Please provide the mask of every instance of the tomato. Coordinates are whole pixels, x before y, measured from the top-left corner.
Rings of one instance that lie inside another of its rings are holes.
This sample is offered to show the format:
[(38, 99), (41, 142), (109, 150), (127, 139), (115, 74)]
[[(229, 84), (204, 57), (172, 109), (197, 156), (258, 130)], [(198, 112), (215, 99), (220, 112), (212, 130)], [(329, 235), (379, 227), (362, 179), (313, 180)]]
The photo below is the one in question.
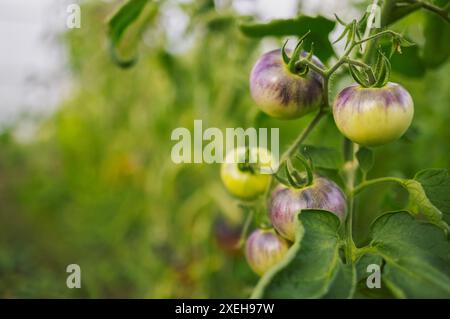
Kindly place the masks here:
[(248, 262), (253, 271), (259, 275), (263, 275), (268, 270), (283, 259), (289, 247), (288, 242), (281, 237), (277, 235), (273, 229), (267, 230), (257, 229), (249, 237), (246, 242), (245, 254)]
[[(257, 106), (264, 112), (273, 117), (283, 119), (289, 119), (298, 118), (312, 111), (318, 109), (323, 100), (323, 77), (315, 71), (311, 70), (304, 76), (297, 75), (290, 72), (282, 59), (281, 50), (275, 50), (262, 55), (255, 64), (251, 72), (250, 79), (250, 88), (251, 94)], [(317, 57), (313, 56), (312, 62), (323, 68), (323, 65)], [(307, 55), (303, 52), (303, 56)]]
[(366, 88), (356, 85), (348, 87), (341, 91), (335, 99), (333, 107), (333, 115), (338, 129), (348, 138), (354, 142), (364, 146), (376, 146), (385, 144), (394, 141), (404, 134), (412, 122), (414, 111), (413, 101), (408, 91), (398, 84), (390, 82), (383, 87), (379, 88)]
[(237, 255), (242, 251), (239, 247), (239, 243), (241, 236), (242, 230), (242, 226), (238, 224), (234, 224), (222, 217), (217, 217), (214, 223), (214, 236), (218, 246), (225, 252), (230, 255)]
[(285, 238), (294, 242), (297, 229), (297, 214), (303, 209), (321, 209), (329, 211), (337, 215), (343, 222), (346, 212), (346, 199), (344, 194), (340, 188), (332, 181), (323, 177), (315, 176), (312, 185), (298, 189), (285, 186), (281, 184), (274, 189), (272, 193), (268, 208), (271, 221), (275, 229)]
[(250, 152), (254, 158), (258, 158), (259, 163), (259, 168), (245, 168), (245, 163), (238, 163), (244, 161), (246, 156), (247, 148), (243, 147), (232, 150), (227, 155), (226, 159), (221, 168), (221, 179), (227, 190), (233, 195), (242, 199), (252, 199), (264, 193), (270, 181), (270, 174), (263, 174), (259, 169), (268, 169), (272, 171), (271, 165), (273, 164), (272, 158), (270, 153), (268, 150), (261, 148), (254, 148), (250, 150)]

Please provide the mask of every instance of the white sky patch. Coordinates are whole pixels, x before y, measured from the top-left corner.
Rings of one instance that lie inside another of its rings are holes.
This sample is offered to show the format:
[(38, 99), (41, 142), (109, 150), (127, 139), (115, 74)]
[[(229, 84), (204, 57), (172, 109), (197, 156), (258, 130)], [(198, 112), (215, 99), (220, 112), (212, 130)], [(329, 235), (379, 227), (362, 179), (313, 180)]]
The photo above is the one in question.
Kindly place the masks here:
[(23, 116), (34, 117), (49, 114), (55, 109), (69, 85), (65, 62), (66, 58), (64, 49), (59, 42), (58, 35), (65, 29), (66, 17), (58, 13), (66, 13), (65, 0), (41, 0), (37, 1), (21, 0), (0, 0), (0, 37), (3, 41), (0, 45), (0, 128), (15, 122)]

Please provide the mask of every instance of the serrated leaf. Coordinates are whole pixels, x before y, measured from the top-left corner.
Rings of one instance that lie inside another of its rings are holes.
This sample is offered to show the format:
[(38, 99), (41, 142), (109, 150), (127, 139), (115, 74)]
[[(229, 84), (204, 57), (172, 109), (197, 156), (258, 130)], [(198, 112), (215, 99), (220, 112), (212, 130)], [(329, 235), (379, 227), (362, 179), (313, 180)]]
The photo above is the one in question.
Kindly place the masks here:
[(239, 27), (242, 33), (249, 37), (258, 38), (269, 36), (276, 36), (280, 37), (285, 36), (298, 36), (300, 37), (310, 30), (311, 30), (311, 34), (304, 41), (305, 47), (310, 47), (312, 42), (314, 42), (318, 58), (319, 57), (324, 63), (326, 61), (335, 54), (333, 48), (328, 40), (328, 36), (335, 26), (335, 21), (319, 16), (317, 17), (302, 16), (292, 19), (276, 19), (268, 23), (246, 22), (241, 23)]
[(373, 166), (374, 162), (374, 157), (373, 152), (369, 149), (364, 147), (360, 147), (356, 155), (359, 165), (360, 168), (363, 173), (366, 174), (370, 171)]
[(354, 267), (344, 265), (340, 258), (339, 253), (341, 240), (338, 234), (340, 223), (338, 217), (328, 211), (314, 210), (303, 210), (298, 216), (301, 226), (298, 231), (295, 243), (289, 250), (284, 260), (263, 276), (257, 285), (252, 295), (253, 298), (316, 298), (337, 296), (342, 297), (350, 297), (354, 288)]
[(336, 150), (332, 148), (324, 147), (309, 145), (303, 145), (300, 149), (300, 154), (307, 158), (309, 158), (312, 160), (313, 166), (317, 168), (332, 169), (336, 170), (341, 168), (343, 164), (343, 159), (340, 153)]
[(385, 264), (382, 271), (382, 285), (386, 285), (397, 298), (450, 298), (450, 243), (441, 229), (432, 224), (416, 220), (406, 212), (394, 212), (385, 214), (378, 218), (372, 226), (371, 235), (372, 239), (370, 246), (374, 249), (376, 254), (383, 258)]

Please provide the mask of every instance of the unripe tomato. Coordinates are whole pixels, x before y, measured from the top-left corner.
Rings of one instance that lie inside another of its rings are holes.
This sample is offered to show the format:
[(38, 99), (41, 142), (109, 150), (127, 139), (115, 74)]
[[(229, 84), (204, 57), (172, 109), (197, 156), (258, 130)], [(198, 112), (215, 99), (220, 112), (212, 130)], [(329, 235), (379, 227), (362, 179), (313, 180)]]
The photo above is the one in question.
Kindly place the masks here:
[(242, 199), (252, 199), (264, 193), (270, 181), (270, 174), (262, 174), (260, 169), (267, 169), (272, 170), (271, 166), (273, 162), (271, 154), (268, 150), (261, 148), (254, 148), (250, 149), (251, 154), (258, 157), (260, 168), (255, 170), (243, 169), (239, 160), (241, 161), (245, 158), (247, 150), (244, 146), (233, 150), (228, 153), (224, 162), (221, 167), (221, 179), (227, 190), (233, 195)]
[(296, 215), (303, 209), (321, 209), (329, 211), (337, 215), (343, 222), (346, 212), (346, 199), (344, 194), (340, 188), (332, 181), (324, 177), (316, 176), (315, 177), (312, 185), (300, 189), (291, 188), (281, 184), (274, 189), (269, 204), (269, 213), (271, 221), (275, 229), (285, 238), (294, 242), (298, 224)]
[(263, 275), (268, 270), (283, 259), (289, 247), (288, 242), (281, 237), (277, 235), (273, 229), (267, 230), (257, 229), (247, 239), (245, 252), (247, 260), (253, 271), (259, 275)]
[[(281, 50), (275, 50), (262, 55), (255, 64), (251, 72), (250, 79), (250, 88), (251, 94), (256, 104), (262, 111), (275, 118), (288, 119), (298, 118), (318, 108), (323, 100), (323, 77), (315, 71), (311, 70), (304, 76), (297, 75), (290, 72), (282, 59)], [(323, 68), (323, 65), (317, 57), (313, 56), (312, 62)]]
[(229, 255), (237, 255), (242, 252), (238, 244), (241, 237), (242, 226), (238, 224), (234, 224), (222, 217), (220, 217), (215, 219), (214, 226), (214, 236), (218, 246)]
[(358, 85), (351, 86), (346, 88), (339, 93), (334, 102), (333, 109), (333, 113), (334, 119), (339, 130), (348, 138), (354, 142), (366, 146), (376, 146), (388, 143), (397, 139), (404, 134), (412, 122), (414, 110), (413, 101), (408, 91), (398, 84), (390, 82), (383, 87), (379, 88), (364, 88)]

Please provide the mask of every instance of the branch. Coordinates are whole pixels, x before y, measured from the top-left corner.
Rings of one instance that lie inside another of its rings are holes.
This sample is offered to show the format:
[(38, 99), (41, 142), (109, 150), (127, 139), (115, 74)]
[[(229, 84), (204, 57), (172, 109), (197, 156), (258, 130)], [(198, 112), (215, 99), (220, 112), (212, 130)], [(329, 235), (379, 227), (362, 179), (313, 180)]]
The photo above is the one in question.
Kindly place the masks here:
[(420, 5), (422, 8), (434, 13), (441, 17), (444, 20), (448, 23), (450, 23), (450, 16), (449, 12), (447, 12), (445, 8), (443, 8), (436, 6), (429, 2), (418, 0), (408, 0), (409, 3), (416, 4)]

